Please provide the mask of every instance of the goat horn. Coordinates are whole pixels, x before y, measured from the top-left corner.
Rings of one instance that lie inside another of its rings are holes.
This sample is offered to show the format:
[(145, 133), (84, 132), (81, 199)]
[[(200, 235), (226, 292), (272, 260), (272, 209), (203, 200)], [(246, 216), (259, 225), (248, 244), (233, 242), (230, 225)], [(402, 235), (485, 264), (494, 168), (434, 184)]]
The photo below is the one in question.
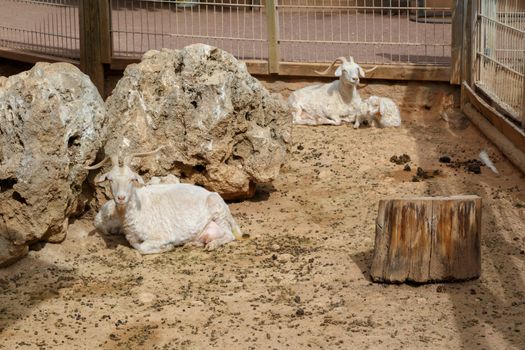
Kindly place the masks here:
[(349, 59), (350, 59), (350, 63), (355, 63), (353, 56), (350, 56)]
[(110, 157), (108, 156), (106, 156), (103, 160), (96, 164), (91, 166), (87, 166), (83, 168), (87, 170), (92, 170), (100, 168), (109, 160), (110, 160)]
[(377, 66), (374, 67), (367, 70), (365, 68), (364, 72), (367, 74), (370, 73), (374, 71), (379, 67)]
[(103, 167), (105, 163), (110, 159), (113, 166), (118, 165), (118, 156), (116, 155), (112, 155), (114, 156), (106, 156), (103, 160), (96, 164), (91, 166), (87, 166), (83, 168), (87, 170), (92, 170), (97, 169)]
[(334, 65), (338, 62), (344, 63), (347, 62), (347, 59), (343, 56), (336, 58), (332, 63), (326, 70), (322, 72), (316, 71), (314, 72), (320, 75), (324, 75), (328, 74), (328, 72), (332, 69)]
[(161, 151), (165, 146), (161, 146), (156, 149), (157, 150), (146, 152), (138, 153), (134, 153), (129, 155), (125, 157), (124, 164), (129, 164), (132, 158), (137, 157), (143, 157), (153, 155)]

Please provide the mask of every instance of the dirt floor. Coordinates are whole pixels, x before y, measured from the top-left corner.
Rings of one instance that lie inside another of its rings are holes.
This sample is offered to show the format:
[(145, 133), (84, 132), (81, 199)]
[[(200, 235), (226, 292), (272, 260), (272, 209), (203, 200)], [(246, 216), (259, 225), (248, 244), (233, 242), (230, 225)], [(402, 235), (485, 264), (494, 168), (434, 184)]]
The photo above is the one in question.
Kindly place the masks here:
[[(0, 349), (289, 349), (525, 349), (525, 178), (457, 110), (457, 92), (444, 85), (420, 86), (408, 83), (397, 85), (374, 84), (361, 90), (362, 97), (372, 93), (391, 96), (401, 105), (404, 125), (397, 129), (334, 127), (294, 127), (292, 154), (280, 177), (270, 185), (259, 186), (256, 197), (251, 200), (230, 204), (233, 214), (249, 237), (212, 253), (197, 249), (180, 249), (160, 255), (140, 256), (121, 236), (103, 236), (94, 231), (89, 216), (73, 222), (65, 242), (38, 246), (24, 259), (0, 272)], [(388, 285), (372, 283), (369, 276), (374, 240), (377, 205), (380, 199), (393, 196), (477, 194), (483, 198), (482, 273), (481, 279), (462, 283), (420, 285)], [(472, 173), (458, 163), (477, 158), (482, 149), (487, 150), (500, 172), (499, 177), (483, 166), (480, 174)], [(305, 83), (287, 83), (277, 81), (267, 85), (274, 90), (286, 94)], [(410, 172), (389, 161), (392, 155), (410, 155)], [(412, 182), (418, 167), (430, 172), (440, 170), (435, 177)], [(441, 155), (449, 155), (456, 167), (438, 162)]]

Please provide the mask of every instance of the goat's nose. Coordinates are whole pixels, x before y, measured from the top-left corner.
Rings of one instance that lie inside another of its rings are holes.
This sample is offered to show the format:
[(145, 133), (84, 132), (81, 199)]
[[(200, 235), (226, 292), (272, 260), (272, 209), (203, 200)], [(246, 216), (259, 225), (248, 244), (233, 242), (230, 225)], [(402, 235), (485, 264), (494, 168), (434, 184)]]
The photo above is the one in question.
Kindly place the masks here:
[(123, 201), (127, 198), (126, 197), (125, 195), (118, 195), (117, 198), (117, 200), (122, 201)]

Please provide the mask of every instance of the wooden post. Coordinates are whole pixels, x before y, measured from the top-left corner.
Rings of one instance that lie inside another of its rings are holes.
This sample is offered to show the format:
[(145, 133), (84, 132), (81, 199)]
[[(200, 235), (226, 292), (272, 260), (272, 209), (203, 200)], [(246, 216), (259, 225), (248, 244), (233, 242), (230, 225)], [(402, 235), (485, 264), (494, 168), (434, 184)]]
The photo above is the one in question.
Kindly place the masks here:
[(108, 0), (80, 0), (79, 8), (80, 34), (80, 69), (89, 76), (101, 95), (105, 98), (104, 81), (104, 63), (109, 63), (111, 56), (111, 49), (109, 27), (109, 7)]
[(454, 197), (415, 198), (384, 200), (380, 201), (376, 229), (375, 248), (371, 271), (371, 276), (374, 281), (398, 283), (403, 282), (413, 282), (420, 283), (440, 281), (465, 280), (479, 277), (481, 269), (480, 235), (481, 231), (481, 198), (474, 196), (458, 196)]
[(463, 4), (464, 14), (463, 19), (464, 27), (462, 44), (463, 42), (462, 63), (462, 81), (466, 81), (469, 86), (472, 86), (475, 79), (476, 59), (477, 39), (476, 35), (477, 23), (477, 1), (463, 0)]
[(525, 75), (523, 79), (522, 97), (521, 116), (522, 121), (521, 122), (522, 129), (525, 131)]
[(476, 33), (477, 9), (477, 0), (463, 0), (463, 34), (462, 43), (461, 66), (461, 79), (462, 83), (461, 88), (461, 106), (464, 106), (468, 101), (466, 94), (463, 90), (465, 82), (471, 88), (479, 73), (475, 71), (478, 67), (475, 63), (477, 55), (476, 52), (477, 41), (473, 34)]
[(464, 21), (464, 6), (463, 8), (464, 3), (463, 0), (454, 0), (452, 7), (452, 33), (451, 56), (451, 72), (450, 83), (459, 85), (461, 82), (461, 61), (463, 41), (463, 34), (462, 36)]
[(111, 34), (111, 17), (110, 0), (100, 0), (100, 24), (101, 46), (101, 59), (102, 63), (107, 64), (111, 64), (111, 58), (113, 49), (112, 45)]
[(279, 73), (279, 36), (278, 17), (276, 3), (277, 0), (266, 0), (266, 11), (267, 25), (268, 47), (268, 58), (269, 62), (268, 67), (270, 74)]

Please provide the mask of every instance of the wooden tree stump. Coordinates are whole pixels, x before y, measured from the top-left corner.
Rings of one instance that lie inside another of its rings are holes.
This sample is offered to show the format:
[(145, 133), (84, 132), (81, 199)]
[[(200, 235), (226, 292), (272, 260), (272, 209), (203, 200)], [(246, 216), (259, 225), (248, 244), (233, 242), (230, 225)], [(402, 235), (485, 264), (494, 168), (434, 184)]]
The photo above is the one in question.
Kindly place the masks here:
[(457, 196), (453, 197), (428, 197), (380, 200), (376, 228), (375, 247), (371, 271), (371, 276), (374, 281), (395, 283), (408, 282), (422, 283), (427, 282), (452, 281), (472, 279), (480, 276), (481, 266), (480, 236), (481, 230), (481, 198), (477, 196)]

